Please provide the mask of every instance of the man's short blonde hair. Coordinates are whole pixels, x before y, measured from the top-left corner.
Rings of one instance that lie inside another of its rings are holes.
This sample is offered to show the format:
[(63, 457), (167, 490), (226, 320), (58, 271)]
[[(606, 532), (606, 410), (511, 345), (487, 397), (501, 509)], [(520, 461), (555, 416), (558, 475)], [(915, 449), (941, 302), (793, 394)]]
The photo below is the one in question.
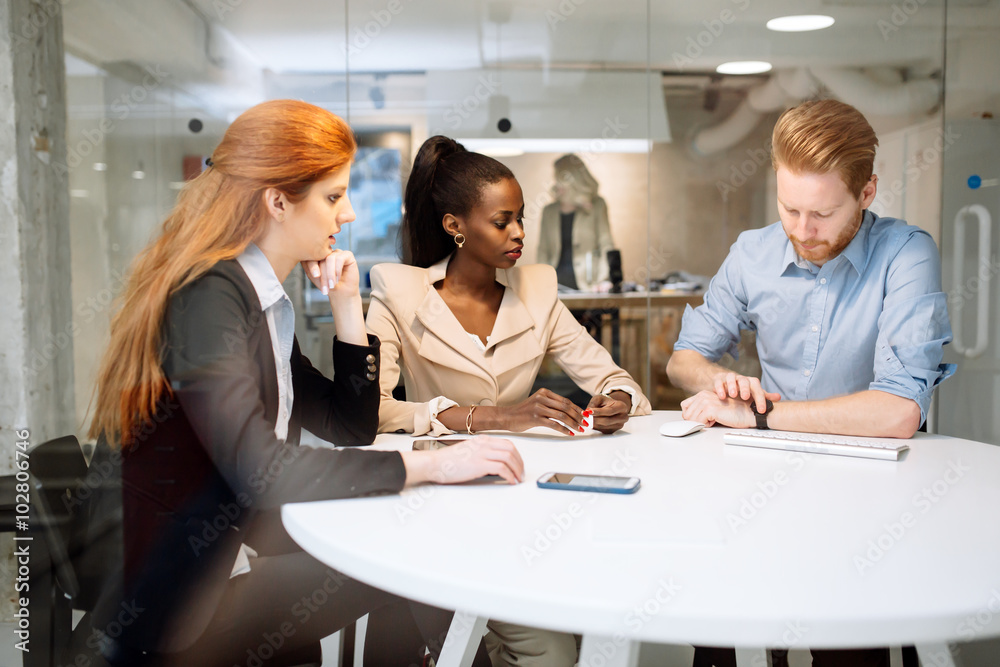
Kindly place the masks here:
[(853, 195), (859, 197), (865, 185), (871, 178), (878, 139), (872, 127), (861, 113), (852, 106), (833, 99), (806, 102), (784, 112), (775, 125), (772, 138), (772, 163), (775, 169), (782, 166), (793, 172), (822, 174), (837, 172)]

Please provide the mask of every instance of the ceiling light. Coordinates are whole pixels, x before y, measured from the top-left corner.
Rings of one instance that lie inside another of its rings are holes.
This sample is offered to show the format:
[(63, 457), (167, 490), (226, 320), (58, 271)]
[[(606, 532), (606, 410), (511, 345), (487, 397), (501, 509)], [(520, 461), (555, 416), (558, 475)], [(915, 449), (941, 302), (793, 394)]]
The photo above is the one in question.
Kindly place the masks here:
[(94, 171), (102, 172), (107, 170), (107, 164), (102, 162), (95, 162), (92, 166)]
[(766, 26), (769, 30), (783, 32), (803, 32), (824, 29), (833, 25), (835, 21), (834, 17), (823, 15), (791, 15), (772, 19), (767, 22)]
[(131, 177), (136, 180), (140, 180), (144, 179), (146, 175), (143, 170), (136, 170), (131, 173)]
[(772, 64), (764, 61), (734, 61), (720, 64), (715, 71), (721, 74), (738, 75), (757, 74), (767, 72), (772, 69)]
[(646, 139), (605, 139), (601, 138), (591, 139), (582, 138), (576, 139), (497, 138), (455, 138), (468, 150), (494, 156), (512, 157), (526, 153), (648, 153), (652, 142)]
[(525, 154), (525, 149), (515, 146), (487, 145), (489, 146), (481, 146), (477, 152), (496, 158), (505, 157), (517, 157)]

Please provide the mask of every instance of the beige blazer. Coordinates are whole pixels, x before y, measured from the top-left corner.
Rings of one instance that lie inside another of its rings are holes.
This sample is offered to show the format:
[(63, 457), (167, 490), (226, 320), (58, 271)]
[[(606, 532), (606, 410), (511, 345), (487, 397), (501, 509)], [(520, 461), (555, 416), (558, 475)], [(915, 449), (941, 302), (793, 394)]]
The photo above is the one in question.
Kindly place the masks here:
[[(578, 287), (582, 290), (590, 289), (599, 282), (609, 279), (609, 269), (607, 261), (607, 251), (615, 248), (611, 233), (606, 203), (602, 197), (595, 197), (590, 211), (578, 207), (575, 212), (572, 234), (573, 256), (573, 267)], [(560, 206), (557, 201), (546, 206), (542, 211), (537, 256), (538, 262), (555, 267), (558, 263), (561, 251), (561, 233)]]
[[(650, 414), (651, 405), (631, 376), (615, 364), (609, 353), (589, 335), (558, 299), (555, 269), (544, 265), (530, 265), (497, 271), (497, 280), (506, 287), (486, 353), (480, 351), (433, 286), (445, 277), (449, 257), (426, 269), (399, 264), (379, 264), (371, 270), (372, 296), (366, 319), (367, 329), (381, 340), (379, 432), (427, 433), (432, 428), (429, 401), (441, 395), (463, 405), (514, 405), (528, 397), (544, 356), (548, 353), (578, 386), (592, 394), (608, 391), (613, 387), (630, 386), (639, 398), (632, 414)], [(401, 372), (404, 378), (407, 402), (397, 401), (391, 396)]]

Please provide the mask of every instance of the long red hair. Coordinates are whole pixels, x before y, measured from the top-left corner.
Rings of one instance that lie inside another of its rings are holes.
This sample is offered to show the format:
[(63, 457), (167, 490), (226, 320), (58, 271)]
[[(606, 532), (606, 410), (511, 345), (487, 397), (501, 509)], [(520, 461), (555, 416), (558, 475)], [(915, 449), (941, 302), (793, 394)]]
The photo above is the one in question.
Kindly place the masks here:
[(129, 279), (111, 322), (110, 341), (98, 373), (96, 410), (88, 436), (129, 447), (154, 416), (159, 400), (172, 395), (161, 366), (161, 328), (169, 299), (178, 289), (202, 276), (218, 261), (236, 258), (265, 231), (268, 220), (263, 194), (268, 187), (282, 191), (293, 203), (303, 200), (312, 185), (352, 161), (357, 146), (352, 132), (341, 118), (312, 104), (291, 100), (272, 100), (250, 108), (231, 124), (211, 158), (212, 165), (182, 189), (174, 208), (163, 223), (162, 233), (136, 257), (130, 268)]

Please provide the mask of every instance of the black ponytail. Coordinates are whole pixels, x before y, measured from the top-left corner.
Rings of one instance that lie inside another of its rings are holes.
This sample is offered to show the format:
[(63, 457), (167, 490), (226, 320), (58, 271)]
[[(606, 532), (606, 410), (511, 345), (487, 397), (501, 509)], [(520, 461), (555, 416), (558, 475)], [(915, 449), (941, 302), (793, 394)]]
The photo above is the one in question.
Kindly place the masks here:
[(441, 260), (455, 249), (454, 239), (443, 229), (442, 222), (444, 215), (465, 216), (480, 202), (483, 188), (488, 185), (514, 178), (512, 172), (497, 160), (481, 154), (467, 151), (462, 145), (449, 138), (440, 135), (429, 138), (419, 149), (406, 186), (404, 199), (405, 207), (401, 231), (403, 263), (426, 268)]

